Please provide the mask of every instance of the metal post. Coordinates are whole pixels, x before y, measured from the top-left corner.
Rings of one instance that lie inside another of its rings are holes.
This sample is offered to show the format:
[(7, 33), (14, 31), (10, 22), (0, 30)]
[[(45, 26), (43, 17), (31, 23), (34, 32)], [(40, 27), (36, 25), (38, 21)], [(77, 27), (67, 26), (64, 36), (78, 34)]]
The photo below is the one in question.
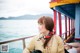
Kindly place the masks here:
[(65, 39), (67, 39), (67, 16), (65, 16)]
[(25, 43), (25, 39), (21, 40), (23, 41), (23, 50), (26, 46)]
[(62, 35), (62, 28), (61, 17), (61, 13), (58, 12), (59, 24), (59, 32), (60, 38)]
[(56, 35), (56, 19), (57, 15), (56, 17), (57, 13), (55, 9), (54, 11), (54, 32)]
[(70, 18), (68, 16), (69, 26), (69, 37), (70, 35)]
[(73, 19), (71, 19), (71, 33), (73, 33), (73, 29), (74, 25)]

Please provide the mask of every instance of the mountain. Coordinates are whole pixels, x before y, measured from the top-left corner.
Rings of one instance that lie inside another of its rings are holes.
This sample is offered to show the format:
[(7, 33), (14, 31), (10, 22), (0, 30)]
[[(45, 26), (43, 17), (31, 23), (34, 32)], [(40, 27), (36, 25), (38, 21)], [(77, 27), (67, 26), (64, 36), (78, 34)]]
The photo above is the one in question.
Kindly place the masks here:
[(16, 17), (12, 17), (4, 18), (6, 17), (1, 17), (0, 20), (19, 20), (32, 19), (37, 19), (41, 17), (42, 16), (48, 16), (53, 17), (53, 15), (51, 14), (40, 14), (38, 15), (25, 15)]

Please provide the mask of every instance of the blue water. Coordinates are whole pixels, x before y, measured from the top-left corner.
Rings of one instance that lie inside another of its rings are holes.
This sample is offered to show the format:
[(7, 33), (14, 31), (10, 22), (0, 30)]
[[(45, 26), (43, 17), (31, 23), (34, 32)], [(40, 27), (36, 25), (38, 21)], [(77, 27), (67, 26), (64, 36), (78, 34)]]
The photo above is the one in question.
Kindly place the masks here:
[[(39, 34), (38, 29), (38, 27), (37, 20), (0, 20), (0, 42), (14, 39), (19, 38), (31, 36)], [(8, 52), (1, 52), (1, 46), (3, 45), (0, 45), (0, 53), (22, 53), (23, 49), (22, 41), (17, 41), (15, 42), (7, 43), (7, 44), (9, 48), (7, 49), (9, 49)], [(62, 29), (63, 27), (62, 33), (66, 32), (65, 31), (65, 24), (64, 26), (65, 23), (63, 19), (62, 24)], [(26, 45), (30, 42), (31, 38), (30, 39), (26, 39)], [(59, 34), (59, 27), (57, 24), (57, 34)], [(58, 25), (58, 20), (57, 23)]]
[[(32, 36), (38, 34), (38, 26), (37, 26), (37, 20), (0, 20), (0, 42), (2, 42), (2, 41), (7, 41), (8, 40), (16, 39), (16, 38), (28, 37), (28, 36)], [(22, 53), (23, 50), (22, 41), (16, 41), (16, 42), (7, 43), (8, 46), (9, 48), (8, 52), (1, 52), (1, 49), (0, 49), (0, 53)], [(26, 46), (30, 40), (30, 39), (26, 39)], [(2, 48), (0, 47), (0, 48)], [(1, 46), (1, 45), (0, 45)]]

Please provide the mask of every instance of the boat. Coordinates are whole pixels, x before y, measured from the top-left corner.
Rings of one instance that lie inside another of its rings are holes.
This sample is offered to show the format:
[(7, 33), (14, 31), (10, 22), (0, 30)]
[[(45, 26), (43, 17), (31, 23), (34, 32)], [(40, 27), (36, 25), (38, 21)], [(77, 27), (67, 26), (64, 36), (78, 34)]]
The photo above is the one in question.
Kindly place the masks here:
[[(54, 17), (53, 15), (54, 23), (55, 26), (54, 27), (55, 34), (56, 32), (56, 28), (57, 22), (56, 24), (57, 17), (59, 20), (58, 19), (59, 23), (59, 32), (60, 38), (61, 36), (64, 40), (62, 41), (67, 42), (79, 41), (80, 43), (80, 0), (52, 0), (48, 3), (50, 3), (50, 9), (54, 10), (53, 11)], [(63, 27), (62, 29), (62, 20), (62, 16), (60, 15), (63, 15), (65, 20), (65, 32), (66, 33), (62, 33), (62, 30), (63, 28), (64, 29)], [(58, 18), (57, 16), (58, 14)]]
[[(52, 0), (48, 3), (50, 4), (50, 9), (54, 11), (53, 12), (54, 17), (53, 15), (54, 25), (54, 29), (53, 29), (55, 34), (58, 34), (56, 33), (57, 31), (57, 20), (58, 18), (59, 26), (59, 35), (63, 40), (65, 43), (76, 42), (80, 42), (80, 0)], [(31, 38), (34, 36), (29, 36), (31, 37), (25, 37), (11, 40), (0, 42), (0, 45), (4, 44), (18, 41), (22, 40), (23, 46), (23, 50), (26, 46), (25, 39)], [(62, 16), (64, 16), (65, 24), (65, 29), (65, 33), (62, 33), (62, 30), (63, 28), (64, 29), (63, 27), (62, 29), (62, 20)]]

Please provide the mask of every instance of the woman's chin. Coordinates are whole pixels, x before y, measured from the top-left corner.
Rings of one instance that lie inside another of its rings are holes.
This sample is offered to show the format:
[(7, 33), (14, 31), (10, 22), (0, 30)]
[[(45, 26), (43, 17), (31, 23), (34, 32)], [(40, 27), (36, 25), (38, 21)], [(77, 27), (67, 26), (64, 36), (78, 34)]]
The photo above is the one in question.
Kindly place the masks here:
[(42, 34), (42, 32), (39, 33)]
[(40, 35), (41, 34), (44, 32), (40, 31)]

